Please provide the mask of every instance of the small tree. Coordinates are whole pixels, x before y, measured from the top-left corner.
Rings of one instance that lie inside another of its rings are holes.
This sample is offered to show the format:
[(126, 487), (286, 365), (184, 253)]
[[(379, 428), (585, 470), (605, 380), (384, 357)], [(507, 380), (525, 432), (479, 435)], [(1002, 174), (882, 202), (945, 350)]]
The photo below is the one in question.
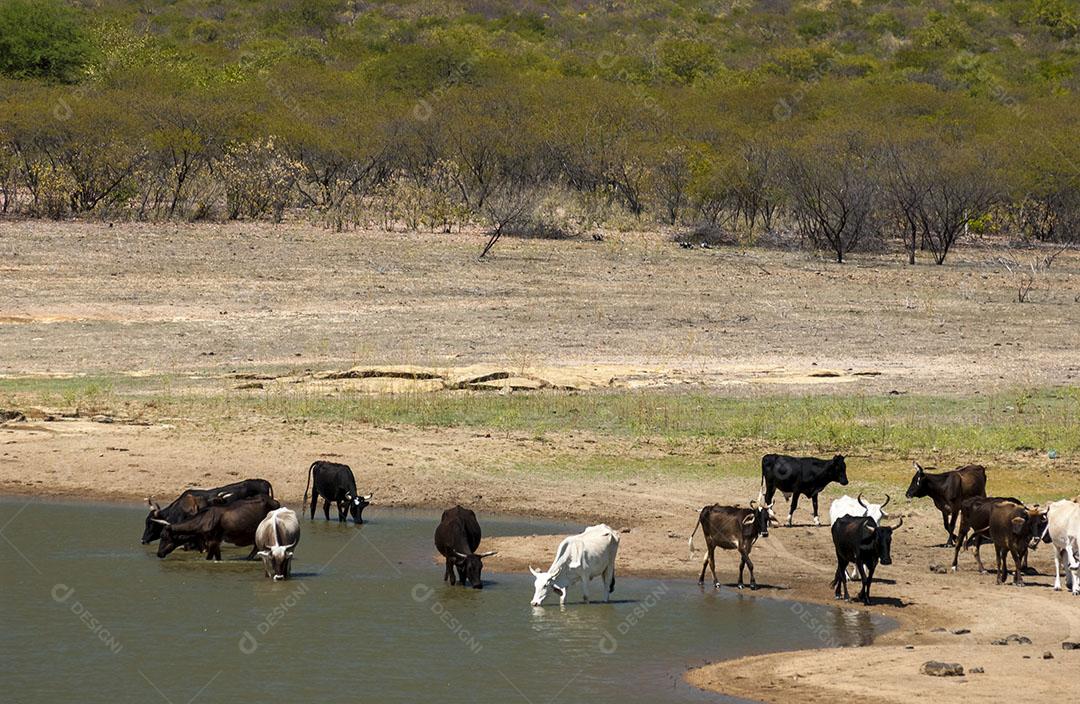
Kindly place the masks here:
[(0, 0), (0, 75), (18, 79), (35, 78), (63, 82), (76, 81), (78, 71), (89, 61), (92, 46), (83, 31), (79, 13), (68, 4), (57, 0)]
[(792, 201), (792, 210), (802, 234), (818, 246), (832, 250), (840, 264), (845, 256), (869, 235), (877, 231), (881, 192), (870, 148), (862, 135), (849, 134), (840, 138), (816, 140), (793, 151), (788, 160), (787, 179)]

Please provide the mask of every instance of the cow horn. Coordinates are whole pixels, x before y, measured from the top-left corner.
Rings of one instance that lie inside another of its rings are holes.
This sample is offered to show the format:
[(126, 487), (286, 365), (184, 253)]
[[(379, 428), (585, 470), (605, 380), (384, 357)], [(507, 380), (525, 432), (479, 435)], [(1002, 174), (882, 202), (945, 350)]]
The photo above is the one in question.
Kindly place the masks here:
[(161, 525), (169, 526), (170, 524), (169, 522), (162, 519), (154, 518), (150, 519), (156, 523), (163, 524)]
[(281, 546), (286, 551), (291, 549), (296, 546), (296, 542), (294, 542), (287, 545)]
[(884, 509), (885, 505), (886, 507), (891, 499), (891, 498), (888, 493), (885, 496), (885, 501), (881, 504), (880, 509)]
[(922, 473), (924, 470), (922, 466), (917, 462), (913, 460), (913, 464), (915, 468), (917, 473)]
[(751, 513), (744, 518), (742, 522), (745, 525), (749, 525), (753, 523), (755, 519), (755, 515)]
[(877, 527), (873, 525), (866, 525), (866, 528), (869, 533), (872, 534), (875, 532)]
[(454, 553), (459, 557), (463, 558), (467, 558), (469, 556), (459, 551), (455, 550)]
[(483, 558), (490, 557), (498, 554), (498, 551), (486, 551), (488, 552), (480, 553), (479, 552), (478, 557)]
[(224, 492), (219, 492), (217, 497), (223, 500), (224, 500), (233, 495), (233, 492), (223, 493)]
[(860, 505), (865, 509), (867, 509), (868, 508), (862, 498), (863, 494), (861, 491), (858, 495), (857, 500)]
[(374, 495), (375, 491), (372, 491), (371, 493), (367, 495), (362, 497), (364, 501), (370, 501), (370, 500)]
[(750, 508), (756, 510), (757, 508), (757, 501), (755, 500), (751, 500), (749, 504)]
[(530, 564), (529, 569), (531, 573), (534, 577), (539, 577), (542, 573), (537, 570), (532, 566)]
[(151, 498), (150, 497), (146, 497), (146, 499), (145, 499), (149, 507), (153, 508), (154, 506)]
[(892, 530), (897, 530), (902, 526), (904, 521), (903, 517), (900, 517), (899, 522), (896, 526), (892, 527)]

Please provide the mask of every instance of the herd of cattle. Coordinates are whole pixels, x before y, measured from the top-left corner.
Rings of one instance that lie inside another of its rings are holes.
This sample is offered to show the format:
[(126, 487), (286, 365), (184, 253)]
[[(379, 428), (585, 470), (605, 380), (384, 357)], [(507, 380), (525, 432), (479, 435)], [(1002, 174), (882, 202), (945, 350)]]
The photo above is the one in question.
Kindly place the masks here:
[[(1013, 560), (1013, 583), (1020, 586), (1029, 548), (1034, 550), (1040, 541), (1054, 545), (1055, 591), (1060, 589), (1063, 564), (1072, 594), (1080, 594), (1080, 502), (1064, 499), (1044, 507), (1028, 506), (1016, 498), (986, 496), (986, 469), (978, 464), (932, 474), (916, 463), (906, 498), (929, 497), (940, 512), (948, 538), (944, 547), (954, 547), (952, 570), (956, 570), (960, 549), (974, 546), (979, 572), (985, 572), (978, 547), (994, 544), (998, 584), (1007, 582), (1009, 555)], [(205, 552), (207, 560), (221, 560), (221, 542), (253, 547), (247, 559), (261, 558), (268, 578), (288, 579), (294, 550), (301, 536), (297, 514), (279, 504), (268, 481), (249, 479), (213, 489), (189, 489), (164, 508), (150, 500), (142, 542), (159, 541), (157, 556), (162, 559), (178, 548)], [(768, 538), (770, 525), (780, 524), (772, 508), (777, 490), (790, 500), (786, 524), (791, 527), (800, 496), (811, 499), (814, 525), (820, 525), (817, 496), (831, 483), (848, 485), (845, 458), (839, 454), (828, 460), (770, 454), (763, 456), (760, 494), (747, 508), (715, 504), (702, 508), (688, 542), (692, 555), (698, 527), (703, 531), (707, 547), (698, 582), (703, 585), (707, 568), (711, 569), (714, 586), (719, 589), (714, 549), (737, 550), (741, 558), (737, 586), (742, 589), (744, 570), (749, 568), (751, 589), (757, 588), (750, 552), (758, 538)], [(903, 524), (903, 517), (894, 525), (885, 525), (889, 495), (882, 504), (867, 503), (859, 497), (844, 496), (831, 502), (829, 519), (837, 563), (832, 583), (836, 598), (850, 599), (847, 582), (857, 574), (862, 585), (856, 599), (870, 605), (870, 589), (877, 564), (890, 565), (892, 536)], [(605, 602), (614, 590), (619, 533), (602, 523), (563, 540), (546, 572), (529, 567), (535, 580), (532, 604), (537, 607), (553, 592), (565, 603), (569, 588), (580, 581), (585, 601), (590, 601), (590, 580), (599, 576)], [(474, 512), (460, 505), (444, 511), (434, 535), (435, 548), (445, 559), (444, 582), (481, 589), (483, 560), (496, 552), (476, 552), (483, 534)], [(323, 497), (325, 518), (330, 521), (330, 504), (337, 504), (339, 522), (350, 517), (359, 525), (373, 494), (359, 495), (352, 470), (345, 464), (317, 461), (309, 466), (303, 504), (311, 488), (310, 517), (314, 519), (319, 497)]]

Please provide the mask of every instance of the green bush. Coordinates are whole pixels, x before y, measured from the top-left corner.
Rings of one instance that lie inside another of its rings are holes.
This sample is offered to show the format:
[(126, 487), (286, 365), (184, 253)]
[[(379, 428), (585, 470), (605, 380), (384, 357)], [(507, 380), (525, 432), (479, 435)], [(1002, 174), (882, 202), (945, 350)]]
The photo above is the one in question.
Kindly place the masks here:
[(57, 0), (0, 0), (0, 74), (14, 78), (36, 78), (64, 82), (74, 82), (78, 77), (79, 70), (90, 60), (91, 45), (81, 28), (79, 14), (72, 8)]

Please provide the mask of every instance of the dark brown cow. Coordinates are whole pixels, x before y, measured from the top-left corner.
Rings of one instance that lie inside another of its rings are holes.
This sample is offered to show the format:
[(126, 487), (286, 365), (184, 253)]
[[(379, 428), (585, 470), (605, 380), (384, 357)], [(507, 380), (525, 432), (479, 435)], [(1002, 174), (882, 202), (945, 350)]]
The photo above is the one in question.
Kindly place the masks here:
[(150, 510), (146, 518), (144, 532), (141, 541), (144, 544), (157, 540), (160, 536), (163, 526), (162, 522), (175, 523), (188, 519), (212, 504), (223, 505), (239, 500), (263, 494), (273, 497), (273, 487), (267, 480), (255, 478), (233, 483), (211, 489), (201, 489), (193, 488), (185, 490), (179, 497), (164, 508), (147, 497)]
[(1039, 510), (1038, 506), (1030, 508), (1013, 502), (999, 502), (991, 508), (989, 527), (989, 535), (995, 546), (997, 562), (997, 584), (1004, 584), (1008, 576), (1007, 560), (1011, 552), (1015, 566), (1013, 584), (1017, 586), (1025, 586), (1021, 575), (1023, 563), (1029, 548), (1035, 549), (1046, 528), (1047, 522), (1046, 512)]
[[(961, 504), (961, 513), (959, 529), (957, 534), (952, 571), (958, 571), (958, 556), (961, 549), (974, 546), (977, 565), (980, 574), (987, 572), (981, 560), (980, 548), (983, 543), (988, 541), (988, 532), (991, 510), (994, 505), (1000, 502), (1009, 502), (1019, 505), (1023, 505), (1020, 500), (1010, 497), (972, 497), (964, 500)], [(973, 532), (971, 538), (965, 542), (969, 531)]]
[(749, 566), (751, 590), (757, 588), (754, 572), (754, 567), (749, 556), (753, 545), (759, 536), (768, 537), (771, 506), (760, 506), (754, 501), (750, 501), (750, 508), (733, 507), (716, 504), (703, 507), (688, 542), (692, 558), (694, 549), (693, 538), (700, 525), (706, 540), (707, 550), (699, 578), (699, 585), (704, 583), (706, 567), (711, 568), (715, 588), (720, 589), (720, 584), (716, 575), (714, 550), (718, 546), (726, 550), (737, 549), (741, 557), (737, 587), (742, 589), (744, 568)]
[(451, 585), (456, 585), (455, 568), (462, 585), (482, 589), (482, 559), (496, 554), (496, 551), (475, 553), (482, 536), (479, 524), (473, 511), (458, 505), (443, 512), (441, 521), (434, 534), (434, 542), (437, 549), (447, 562), (443, 581), (449, 581)]
[(916, 461), (915, 465), (916, 471), (906, 493), (908, 499), (919, 497), (930, 497), (942, 515), (944, 525), (949, 537), (944, 547), (954, 546), (954, 530), (960, 514), (961, 505), (964, 499), (977, 496), (985, 497), (986, 471), (982, 465), (969, 465), (945, 472), (936, 474), (927, 473)]
[[(211, 506), (188, 520), (172, 524), (166, 522), (160, 539), (157, 555), (161, 559), (183, 544), (194, 544), (207, 551), (206, 560), (221, 560), (221, 542), (226, 541), (238, 546), (254, 545), (257, 528), (267, 513), (281, 507), (278, 501), (264, 494), (222, 506)], [(253, 559), (258, 550), (254, 548), (247, 559)]]

